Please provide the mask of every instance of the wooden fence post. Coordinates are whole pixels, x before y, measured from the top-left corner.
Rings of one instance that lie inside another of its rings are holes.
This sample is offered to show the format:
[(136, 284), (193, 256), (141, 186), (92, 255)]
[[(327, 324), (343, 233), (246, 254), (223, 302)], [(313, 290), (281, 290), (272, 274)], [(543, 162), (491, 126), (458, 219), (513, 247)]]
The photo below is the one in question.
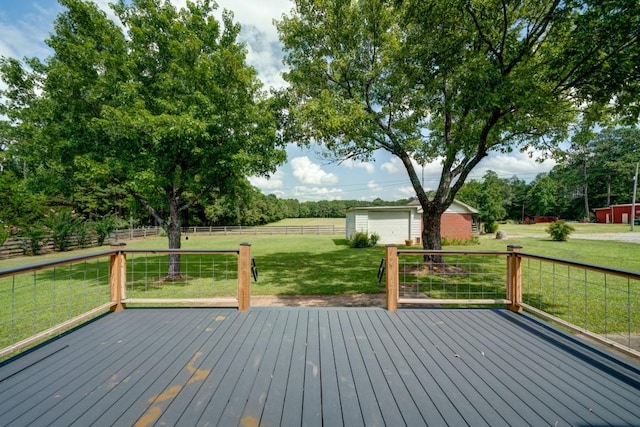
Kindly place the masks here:
[(507, 298), (512, 302), (506, 307), (513, 312), (522, 312), (523, 308), (519, 305), (522, 301), (522, 258), (519, 253), (522, 251), (522, 246), (516, 245), (508, 245), (507, 249), (510, 253), (507, 259)]
[(399, 294), (399, 267), (397, 246), (393, 245), (386, 245), (386, 290), (387, 310), (392, 311), (397, 311)]
[(111, 311), (122, 311), (127, 305), (122, 301), (126, 299), (125, 288), (126, 290), (126, 255), (124, 251), (125, 243), (115, 243), (111, 245), (111, 250), (117, 251), (111, 255), (110, 262), (110, 301), (116, 304), (111, 309)]
[(251, 245), (248, 243), (241, 243), (238, 258), (238, 307), (239, 311), (245, 311), (250, 309), (250, 291), (251, 269)]

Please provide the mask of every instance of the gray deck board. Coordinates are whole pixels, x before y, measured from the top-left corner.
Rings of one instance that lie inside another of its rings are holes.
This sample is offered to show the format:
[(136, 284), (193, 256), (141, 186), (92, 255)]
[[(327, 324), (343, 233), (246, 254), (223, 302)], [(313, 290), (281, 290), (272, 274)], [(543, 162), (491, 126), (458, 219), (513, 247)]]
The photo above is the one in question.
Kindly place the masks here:
[(100, 318), (21, 357), (0, 365), (0, 425), (14, 426), (31, 425), (77, 426), (92, 425), (138, 426), (165, 425), (264, 425), (354, 426), (483, 425), (640, 425), (640, 365), (593, 347), (528, 316), (492, 309), (405, 309), (395, 313), (375, 308), (290, 308), (256, 309), (243, 313), (233, 309), (129, 309)]
[(358, 338), (353, 330), (347, 311), (337, 311), (337, 315), (344, 340), (345, 350), (350, 363), (350, 367), (354, 384), (358, 398), (358, 405), (362, 413), (364, 424), (368, 426), (384, 425), (383, 415), (379, 406), (371, 380), (367, 368), (376, 369), (372, 366), (366, 367), (359, 347), (357, 342)]
[[(330, 325), (329, 318), (329, 313), (326, 311), (319, 311), (319, 346), (321, 373), (320, 374), (321, 384), (322, 418), (325, 424), (337, 427), (340, 427), (344, 425), (342, 416), (343, 408), (340, 397), (337, 373), (336, 360), (334, 351), (333, 336)], [(353, 411), (355, 408), (344, 408)]]
[[(162, 339), (157, 339), (152, 346), (153, 351), (143, 355), (138, 354), (134, 359), (123, 368), (113, 374), (108, 384), (100, 384), (92, 388), (88, 387), (77, 392), (71, 399), (78, 400), (78, 404), (64, 414), (59, 414), (53, 411), (49, 414), (62, 423), (68, 421), (68, 425), (90, 425), (104, 419), (104, 413), (109, 407), (118, 405), (124, 410), (131, 405), (151, 387), (161, 381), (170, 379), (174, 373), (185, 367), (181, 360), (184, 354), (193, 354), (193, 347), (200, 340), (207, 339), (205, 334), (194, 335), (182, 334), (181, 331), (208, 327), (211, 321), (207, 316), (194, 316), (184, 312), (178, 312), (179, 316), (173, 316), (167, 325), (172, 325), (163, 332)], [(89, 393), (100, 399), (98, 404), (93, 404), (80, 399), (82, 395), (78, 392)]]
[(344, 425), (349, 426), (359, 426), (364, 424), (362, 409), (356, 389), (354, 376), (351, 367), (351, 363), (348, 356), (345, 342), (343, 330), (338, 317), (334, 312), (329, 315), (329, 322), (335, 361), (335, 366), (338, 383), (338, 391), (343, 410), (342, 415)]

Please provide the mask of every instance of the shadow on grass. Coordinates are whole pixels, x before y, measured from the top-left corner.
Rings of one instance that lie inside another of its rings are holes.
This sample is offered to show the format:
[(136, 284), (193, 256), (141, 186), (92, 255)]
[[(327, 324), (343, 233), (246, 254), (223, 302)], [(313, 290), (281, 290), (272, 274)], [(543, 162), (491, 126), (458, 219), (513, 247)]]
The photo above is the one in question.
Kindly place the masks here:
[(256, 258), (257, 265), (260, 273), (260, 279), (258, 283), (252, 284), (252, 292), (263, 295), (294, 295), (358, 293), (378, 293), (384, 291), (384, 283), (377, 283), (377, 273), (380, 260), (384, 256), (384, 252), (381, 248), (359, 249), (350, 249), (346, 243), (346, 239), (333, 239), (339, 249), (333, 251), (320, 253), (300, 252), (296, 253), (282, 252), (264, 255)]

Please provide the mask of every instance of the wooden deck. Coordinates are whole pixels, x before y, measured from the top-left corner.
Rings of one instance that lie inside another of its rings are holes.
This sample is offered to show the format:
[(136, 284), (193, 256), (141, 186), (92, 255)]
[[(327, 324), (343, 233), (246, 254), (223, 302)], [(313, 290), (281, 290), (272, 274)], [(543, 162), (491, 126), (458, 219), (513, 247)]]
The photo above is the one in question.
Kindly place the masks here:
[(260, 308), (247, 311), (199, 308), (195, 309), (131, 309), (107, 315), (0, 367), (0, 425), (14, 426), (31, 425), (85, 426), (92, 425), (148, 426), (152, 425), (289, 426), (308, 425), (345, 426), (408, 425), (537, 426), (640, 425), (640, 365), (607, 354), (529, 317), (492, 309), (402, 309), (395, 313), (375, 308)]

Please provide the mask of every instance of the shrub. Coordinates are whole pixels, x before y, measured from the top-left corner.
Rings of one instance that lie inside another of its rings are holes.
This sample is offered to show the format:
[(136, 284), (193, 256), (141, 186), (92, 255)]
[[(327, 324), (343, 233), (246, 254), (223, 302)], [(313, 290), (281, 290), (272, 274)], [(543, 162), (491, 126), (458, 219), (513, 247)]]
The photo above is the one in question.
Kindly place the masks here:
[(102, 246), (109, 235), (114, 231), (115, 231), (118, 225), (118, 219), (113, 215), (109, 214), (104, 216), (93, 224), (93, 228), (97, 235), (98, 242), (98, 246)]
[(467, 246), (480, 244), (479, 238), (477, 236), (473, 236), (469, 238), (450, 238), (442, 237), (441, 242), (442, 246)]
[(87, 223), (82, 223), (76, 231), (77, 243), (80, 248), (86, 248), (91, 245), (92, 235), (94, 232)]
[(355, 248), (363, 248), (370, 247), (370, 240), (368, 234), (364, 232), (356, 232), (352, 237), (350, 241), (350, 247)]
[(48, 243), (49, 237), (49, 230), (39, 224), (34, 226), (30, 226), (22, 229), (18, 232), (18, 238), (21, 244), (23, 250), (26, 255), (38, 255), (42, 249)]
[(365, 232), (356, 232), (349, 241), (350, 248), (362, 248), (375, 247), (378, 243), (380, 239), (380, 235), (374, 232), (369, 235)]
[(485, 233), (490, 234), (494, 234), (498, 229), (498, 225), (497, 221), (491, 220), (487, 220), (484, 225), (484, 227)]
[(550, 224), (546, 230), (549, 233), (553, 240), (558, 241), (567, 241), (569, 236), (575, 229), (571, 226), (567, 224), (563, 221), (557, 221)]
[(68, 250), (71, 243), (71, 236), (79, 230), (82, 224), (82, 219), (76, 215), (75, 211), (56, 211), (52, 208), (49, 215), (45, 215), (44, 225), (50, 230), (54, 248), (57, 251), (63, 252)]

